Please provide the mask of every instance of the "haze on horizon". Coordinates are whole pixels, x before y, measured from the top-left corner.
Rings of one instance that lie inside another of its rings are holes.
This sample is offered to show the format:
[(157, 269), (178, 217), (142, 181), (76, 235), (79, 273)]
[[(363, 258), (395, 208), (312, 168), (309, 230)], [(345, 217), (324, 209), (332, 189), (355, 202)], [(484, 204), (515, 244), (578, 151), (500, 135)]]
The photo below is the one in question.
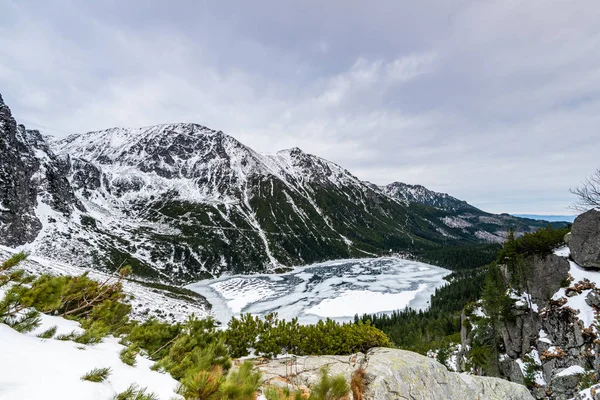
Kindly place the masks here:
[(378, 2), (378, 6), (357, 1), (303, 2), (259, 1), (183, 1), (176, 4), (159, 1), (8, 1), (0, 4), (0, 91), (20, 124), (59, 136), (118, 126), (136, 127), (171, 122), (196, 122), (231, 135), (259, 152), (272, 152), (294, 146), (340, 164), (360, 178), (379, 184), (401, 181), (448, 193), (487, 211), (520, 214), (572, 214), (568, 207), (575, 199), (568, 191), (599, 167), (600, 83), (600, 8), (595, 1), (475, 1)]

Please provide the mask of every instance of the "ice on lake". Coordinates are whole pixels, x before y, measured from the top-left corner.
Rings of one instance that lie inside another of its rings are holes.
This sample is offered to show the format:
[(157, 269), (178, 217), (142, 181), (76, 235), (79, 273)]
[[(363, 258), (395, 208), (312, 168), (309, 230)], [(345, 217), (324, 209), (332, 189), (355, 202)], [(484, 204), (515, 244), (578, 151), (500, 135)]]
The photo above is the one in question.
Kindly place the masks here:
[(281, 319), (298, 318), (300, 323), (314, 323), (320, 319), (331, 318), (342, 321), (352, 319), (355, 314), (389, 312), (410, 306), (415, 309), (424, 309), (428, 307), (430, 298), (436, 289), (444, 284), (443, 277), (451, 272), (436, 266), (414, 261), (390, 257), (383, 258), (340, 260), (327, 262), (296, 268), (290, 272), (282, 274), (241, 275), (226, 276), (192, 284), (187, 287), (201, 294), (212, 304), (212, 311), (218, 321), (227, 323), (231, 317), (246, 313), (264, 315), (276, 311)]

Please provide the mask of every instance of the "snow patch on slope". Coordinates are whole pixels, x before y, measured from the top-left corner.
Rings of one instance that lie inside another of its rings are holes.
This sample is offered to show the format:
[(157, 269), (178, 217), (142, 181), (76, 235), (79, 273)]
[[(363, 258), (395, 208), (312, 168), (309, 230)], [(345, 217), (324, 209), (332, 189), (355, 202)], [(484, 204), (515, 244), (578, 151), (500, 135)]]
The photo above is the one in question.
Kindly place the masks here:
[[(155, 393), (160, 400), (183, 399), (174, 393), (179, 383), (169, 375), (153, 371), (149, 368), (155, 363), (150, 360), (137, 355), (137, 363), (134, 367), (124, 364), (119, 357), (119, 352), (125, 347), (117, 343), (119, 339), (109, 336), (101, 343), (93, 346), (83, 345), (70, 341), (37, 338), (35, 334), (54, 326), (58, 327), (58, 333), (68, 333), (78, 328), (78, 324), (58, 317), (43, 316), (42, 326), (30, 334), (22, 334), (3, 324), (0, 324), (0, 380), (0, 399), (23, 399), (106, 400), (125, 390), (133, 383), (141, 387), (147, 387), (147, 391)], [(95, 383), (81, 380), (82, 376), (95, 368), (110, 368), (112, 372), (103, 383)]]

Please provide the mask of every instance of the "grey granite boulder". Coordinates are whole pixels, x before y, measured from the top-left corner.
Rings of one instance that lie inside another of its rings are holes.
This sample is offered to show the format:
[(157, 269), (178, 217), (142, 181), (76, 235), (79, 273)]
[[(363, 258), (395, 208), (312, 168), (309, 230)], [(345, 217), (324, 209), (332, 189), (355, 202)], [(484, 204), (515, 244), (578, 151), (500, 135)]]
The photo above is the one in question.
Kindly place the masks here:
[(569, 246), (573, 260), (583, 267), (590, 268), (600, 269), (600, 210), (592, 209), (578, 216), (573, 223), (571, 234), (569, 241)]
[(386, 400), (397, 399), (432, 399), (458, 399), (465, 400), (494, 399), (502, 400), (534, 399), (526, 387), (497, 378), (483, 377), (450, 372), (441, 364), (430, 358), (411, 352), (385, 348), (375, 348), (368, 352), (366, 370), (369, 381), (365, 398)]
[(262, 373), (265, 384), (309, 390), (312, 385), (318, 381), (320, 369), (324, 366), (328, 367), (331, 375), (343, 375), (349, 381), (354, 371), (361, 368), (365, 371), (366, 392), (364, 394), (364, 400), (410, 399), (437, 400), (481, 400), (485, 399), (520, 400), (533, 400), (532, 396), (524, 386), (497, 378), (483, 377), (451, 372), (444, 366), (433, 359), (408, 351), (386, 348), (373, 348), (365, 355), (360, 353), (352, 356), (314, 356), (283, 360), (271, 360), (256, 366)]

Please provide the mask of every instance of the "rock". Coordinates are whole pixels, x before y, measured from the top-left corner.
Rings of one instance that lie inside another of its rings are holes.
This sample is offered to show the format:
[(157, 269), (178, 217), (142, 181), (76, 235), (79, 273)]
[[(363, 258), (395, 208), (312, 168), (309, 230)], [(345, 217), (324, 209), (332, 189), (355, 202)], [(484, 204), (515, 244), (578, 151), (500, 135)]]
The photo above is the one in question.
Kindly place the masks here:
[(9, 107), (0, 99), (0, 244), (11, 246), (19, 246), (31, 241), (35, 238), (42, 227), (42, 223), (35, 214), (35, 208), (37, 204), (37, 191), (33, 181), (34, 177), (40, 166), (40, 162), (35, 158), (33, 153), (28, 147), (27, 142), (24, 137), (24, 130), (18, 127)]
[(563, 400), (569, 399), (573, 397), (577, 391), (577, 387), (580, 379), (580, 375), (569, 375), (565, 376), (558, 376), (554, 378), (551, 385), (552, 399)]
[(273, 384), (281, 387), (290, 384), (297, 388), (308, 388), (318, 381), (320, 368), (328, 366), (332, 375), (342, 374), (349, 381), (354, 371), (360, 368), (364, 368), (367, 388), (363, 399), (368, 400), (407, 399), (447, 400), (480, 399), (502, 399), (510, 400), (525, 399), (529, 400), (534, 399), (525, 387), (502, 379), (476, 376), (451, 372), (444, 366), (433, 359), (408, 351), (386, 348), (373, 348), (365, 355), (360, 353), (352, 356), (319, 356), (299, 357), (295, 360), (271, 360), (256, 366), (263, 374), (263, 378), (266, 384)]
[(365, 363), (365, 355), (360, 353), (350, 356), (310, 356), (271, 360), (263, 364), (258, 364), (257, 367), (262, 372), (264, 383), (273, 384), (280, 387), (286, 384), (290, 384), (296, 387), (309, 387), (318, 382), (321, 368), (328, 367), (330, 375), (337, 375), (342, 374), (349, 380), (353, 372)]
[(572, 227), (571, 236), (569, 240), (569, 246), (573, 260), (583, 267), (590, 268), (600, 269), (600, 210), (592, 209), (578, 216), (575, 220)]
[(600, 290), (598, 289), (593, 289), (587, 295), (585, 300), (587, 304), (593, 307), (595, 307), (600, 308)]
[(540, 308), (544, 307), (548, 305), (548, 300), (560, 289), (563, 282), (568, 276), (570, 268), (569, 262), (564, 258), (552, 254), (545, 257), (535, 256), (532, 263), (532, 278), (530, 284), (529, 290), (533, 300)]
[(507, 356), (506, 358), (499, 363), (500, 372), (502, 376), (507, 378), (509, 381), (514, 382), (520, 384), (524, 384), (524, 377), (521, 369), (517, 362)]
[(483, 377), (449, 372), (444, 366), (432, 359), (407, 351), (383, 348), (374, 348), (367, 353), (367, 363), (365, 370), (370, 381), (367, 386), (366, 399), (373, 399), (471, 399), (534, 399), (524, 386), (496, 378)]
[[(536, 255), (527, 259), (527, 263), (530, 268), (530, 276), (528, 280), (512, 284), (513, 288), (531, 295), (532, 301), (541, 308), (546, 307), (549, 303), (552, 296), (561, 288), (561, 284), (568, 278), (570, 267), (568, 260), (554, 254), (543, 256)], [(506, 282), (513, 282), (514, 280), (507, 266), (502, 264), (500, 267), (504, 278)]]
[(26, 129), (23, 125), (17, 125), (8, 106), (0, 99), (0, 244), (14, 247), (31, 242), (36, 238), (44, 223), (52, 222), (52, 220), (41, 221), (35, 210), (42, 202), (53, 210), (69, 217), (74, 208), (84, 211), (82, 203), (76, 198), (67, 176), (71, 167), (68, 157), (59, 157), (52, 152), (48, 144), (39, 131)]
[(540, 327), (538, 314), (527, 308), (527, 312), (521, 313), (512, 313), (515, 315), (515, 319), (505, 321), (504, 325), (505, 329), (502, 330), (502, 337), (506, 350), (507, 355), (513, 358), (517, 358), (530, 351), (530, 345), (538, 336)]

